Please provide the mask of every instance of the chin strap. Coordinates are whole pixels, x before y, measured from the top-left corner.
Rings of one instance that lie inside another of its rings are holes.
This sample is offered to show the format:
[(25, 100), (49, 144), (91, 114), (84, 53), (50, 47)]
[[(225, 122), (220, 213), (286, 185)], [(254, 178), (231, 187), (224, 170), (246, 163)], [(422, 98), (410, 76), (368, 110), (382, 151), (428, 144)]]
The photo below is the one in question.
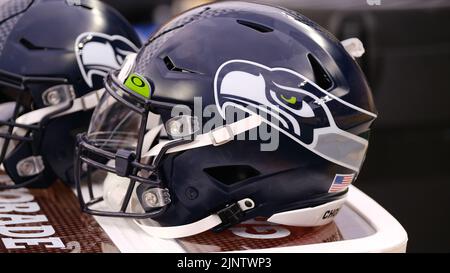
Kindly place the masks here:
[[(198, 135), (195, 138), (192, 142), (169, 149), (166, 153), (172, 153), (207, 146), (212, 145), (217, 146), (222, 145), (234, 139), (234, 137), (240, 134), (250, 130), (257, 127), (261, 125), (263, 119), (258, 115), (252, 115), (246, 118), (245, 118), (233, 123), (220, 127), (210, 131), (210, 132)], [(172, 141), (161, 143), (156, 145), (143, 155), (143, 157), (152, 157), (158, 155), (163, 147), (168, 144), (178, 140), (170, 140)]]
[[(163, 227), (159, 226), (157, 222), (148, 219), (144, 220), (134, 220), (137, 225), (148, 234), (160, 238), (169, 239), (185, 237), (191, 236), (212, 229), (217, 229), (222, 230), (241, 222), (244, 212), (255, 207), (254, 202), (250, 199), (246, 198), (226, 207), (218, 212), (200, 220), (186, 225)], [(306, 227), (321, 226), (332, 222), (345, 202), (347, 194), (338, 199), (321, 205), (281, 212), (274, 214), (266, 220), (267, 222), (275, 224)]]
[(160, 238), (168, 239), (186, 237), (194, 235), (215, 228), (224, 229), (240, 222), (245, 211), (252, 209), (255, 205), (252, 199), (246, 198), (224, 208), (216, 213), (195, 222), (186, 225), (163, 227), (158, 225), (155, 221), (147, 219), (145, 220), (139, 220), (135, 219), (134, 222), (144, 231), (150, 235)]

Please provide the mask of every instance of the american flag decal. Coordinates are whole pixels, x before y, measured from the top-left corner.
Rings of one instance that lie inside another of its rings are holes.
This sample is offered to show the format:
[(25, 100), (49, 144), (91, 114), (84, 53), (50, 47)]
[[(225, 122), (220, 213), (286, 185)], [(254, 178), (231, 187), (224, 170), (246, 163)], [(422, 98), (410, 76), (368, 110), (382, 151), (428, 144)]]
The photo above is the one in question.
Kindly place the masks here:
[(354, 178), (354, 174), (336, 174), (328, 192), (338, 192), (346, 189), (352, 182)]

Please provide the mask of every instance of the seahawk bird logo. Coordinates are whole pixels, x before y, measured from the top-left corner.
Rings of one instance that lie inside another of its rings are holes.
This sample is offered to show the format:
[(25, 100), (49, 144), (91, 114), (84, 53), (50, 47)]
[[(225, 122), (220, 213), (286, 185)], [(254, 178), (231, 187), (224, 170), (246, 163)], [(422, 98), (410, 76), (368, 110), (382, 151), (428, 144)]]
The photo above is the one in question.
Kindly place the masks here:
[(75, 43), (75, 51), (79, 68), (87, 85), (92, 88), (94, 84), (94, 75), (101, 79), (111, 70), (119, 69), (127, 56), (132, 53), (136, 53), (138, 49), (132, 42), (120, 35), (110, 35), (102, 33), (90, 32), (86, 32), (78, 36)]
[(375, 114), (353, 105), (326, 91), (304, 76), (290, 69), (284, 68), (271, 68), (261, 64), (245, 60), (230, 60), (220, 66), (215, 75), (214, 87), (216, 104), (221, 115), (225, 120), (227, 107), (233, 106), (251, 114), (263, 111), (271, 118), (262, 117), (265, 122), (290, 138), (322, 157), (335, 163), (358, 172), (364, 159), (368, 144), (367, 140), (351, 133), (340, 129), (336, 124), (328, 104), (332, 103), (341, 107), (346, 107), (350, 110), (361, 112), (375, 118)]

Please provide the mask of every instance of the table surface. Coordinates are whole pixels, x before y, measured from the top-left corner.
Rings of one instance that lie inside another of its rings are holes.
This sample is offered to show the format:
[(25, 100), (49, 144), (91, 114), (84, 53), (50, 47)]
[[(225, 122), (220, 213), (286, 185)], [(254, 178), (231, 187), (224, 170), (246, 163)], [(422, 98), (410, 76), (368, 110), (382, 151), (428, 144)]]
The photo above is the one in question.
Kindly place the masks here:
[[(46, 189), (25, 189), (0, 192), (0, 206), (9, 202), (21, 201), (29, 204), (35, 202), (39, 206), (32, 212), (9, 212), (3, 213), (3, 225), (7, 230), (0, 229), (0, 252), (209, 252), (232, 251), (310, 251), (317, 252), (326, 251), (326, 246), (333, 246), (332, 243), (353, 242), (363, 238), (371, 238), (377, 231), (373, 224), (363, 216), (349, 204), (344, 205), (334, 222), (324, 226), (316, 227), (301, 227), (285, 226), (269, 223), (262, 218), (251, 220), (219, 233), (209, 231), (190, 237), (174, 240), (159, 239), (148, 235), (129, 219), (94, 217), (81, 213), (78, 202), (72, 189), (59, 182)], [(353, 197), (361, 192), (353, 188)], [(37, 245), (31, 245), (34, 239), (38, 241)]]

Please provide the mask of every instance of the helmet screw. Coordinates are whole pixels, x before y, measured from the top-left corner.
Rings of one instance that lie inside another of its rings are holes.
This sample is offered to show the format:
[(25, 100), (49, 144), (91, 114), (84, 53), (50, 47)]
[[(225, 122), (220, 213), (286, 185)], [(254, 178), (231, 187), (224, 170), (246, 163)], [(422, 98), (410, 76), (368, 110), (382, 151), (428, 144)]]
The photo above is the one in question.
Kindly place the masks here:
[(59, 104), (61, 102), (61, 98), (59, 92), (55, 90), (48, 92), (46, 96), (46, 99), (49, 104), (54, 105)]
[(169, 134), (172, 135), (176, 135), (180, 134), (180, 130), (181, 124), (179, 122), (173, 121), (175, 122), (171, 122), (168, 127), (169, 127)]
[(146, 192), (144, 195), (144, 201), (145, 201), (147, 205), (151, 206), (155, 206), (158, 202), (158, 198), (155, 193), (151, 192)]
[(197, 190), (193, 187), (188, 187), (185, 192), (186, 197), (190, 200), (193, 200), (197, 198), (199, 194)]
[(19, 161), (16, 166), (17, 174), (22, 177), (24, 177), (36, 175), (42, 172), (45, 168), (43, 161), (41, 156), (30, 156)]
[(23, 163), (18, 165), (19, 171), (20, 172), (25, 175), (29, 175), (34, 173), (35, 169), (35, 165), (32, 162), (28, 161), (24, 161)]

